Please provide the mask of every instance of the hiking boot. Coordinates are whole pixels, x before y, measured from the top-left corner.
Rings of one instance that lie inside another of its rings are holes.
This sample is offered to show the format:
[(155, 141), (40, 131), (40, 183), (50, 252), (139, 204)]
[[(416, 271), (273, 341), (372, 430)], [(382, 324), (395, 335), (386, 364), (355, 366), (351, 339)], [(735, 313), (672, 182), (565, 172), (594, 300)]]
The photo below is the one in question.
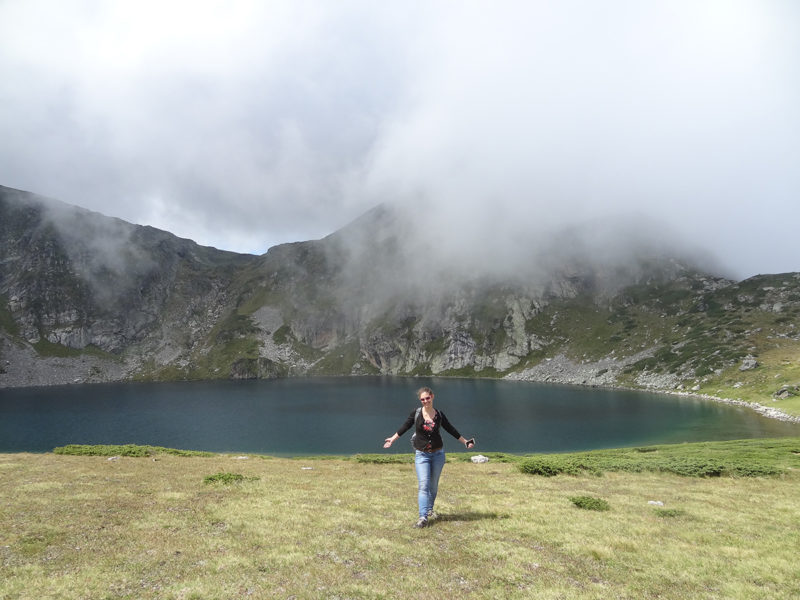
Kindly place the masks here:
[(434, 520), (439, 518), (439, 516), (435, 511), (431, 510), (427, 512), (427, 519), (430, 520)]
[(421, 516), (414, 526), (416, 528), (423, 528), (427, 526), (428, 522), (427, 518)]

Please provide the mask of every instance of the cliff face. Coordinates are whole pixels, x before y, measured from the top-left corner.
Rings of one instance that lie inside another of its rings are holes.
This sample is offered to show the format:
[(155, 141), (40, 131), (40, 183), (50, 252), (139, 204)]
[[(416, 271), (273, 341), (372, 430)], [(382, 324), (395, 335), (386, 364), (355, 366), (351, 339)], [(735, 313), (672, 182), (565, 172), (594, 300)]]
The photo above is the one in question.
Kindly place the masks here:
[[(116, 364), (110, 378), (137, 371), (138, 365), (153, 360), (167, 363), (176, 346), (206, 335), (224, 312), (233, 274), (255, 258), (206, 248), (149, 227), (141, 227), (37, 196), (0, 187), (0, 306), (4, 354), (29, 357), (33, 349), (39, 358), (61, 358), (61, 364), (88, 356)], [(37, 375), (37, 360), (23, 362), (32, 383), (51, 383)], [(5, 374), (14, 369), (9, 358), (5, 358)], [(95, 378), (103, 379), (102, 368), (95, 368)]]
[[(514, 269), (501, 268), (502, 276), (463, 265), (456, 269), (424, 262), (405, 243), (414, 225), (382, 206), (325, 239), (277, 246), (262, 256), (240, 255), (205, 247), (149, 227), (143, 227), (0, 186), (0, 386), (136, 379), (262, 378), (311, 374), (384, 374), (486, 376), (667, 389), (720, 385), (743, 364), (763, 365), (775, 344), (790, 353), (800, 347), (800, 274), (771, 275), (735, 282), (699, 271), (687, 262), (637, 251), (635, 260), (597, 262), (575, 254), (556, 262), (546, 247), (539, 256), (523, 256)], [(782, 370), (793, 377), (795, 365)]]

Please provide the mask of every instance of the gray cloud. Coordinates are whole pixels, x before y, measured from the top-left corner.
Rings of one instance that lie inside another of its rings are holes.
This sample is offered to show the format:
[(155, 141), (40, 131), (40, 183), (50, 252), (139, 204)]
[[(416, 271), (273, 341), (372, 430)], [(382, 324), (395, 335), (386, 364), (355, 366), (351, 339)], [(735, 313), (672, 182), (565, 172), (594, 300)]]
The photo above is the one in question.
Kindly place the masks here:
[(604, 218), (626, 220), (641, 214), (651, 233), (712, 250), (736, 276), (800, 269), (788, 226), (800, 218), (800, 82), (800, 9), (789, 1), (625, 2), (376, 3), (368, 2), (120, 2), (12, 0), (0, 4), (0, 183), (44, 194), (137, 223), (150, 224), (222, 249), (260, 253), (275, 243), (323, 237), (380, 201), (398, 202), (420, 215), (423, 231), (409, 235), (428, 238), (432, 252), (469, 261), (502, 261), (530, 242), (569, 226)]

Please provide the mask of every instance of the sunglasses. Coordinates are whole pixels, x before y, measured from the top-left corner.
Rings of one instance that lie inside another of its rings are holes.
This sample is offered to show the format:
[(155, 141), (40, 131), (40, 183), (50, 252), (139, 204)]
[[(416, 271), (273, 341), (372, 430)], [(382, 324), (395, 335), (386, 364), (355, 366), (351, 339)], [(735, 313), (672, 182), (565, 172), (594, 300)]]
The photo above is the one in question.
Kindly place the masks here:
[(426, 401), (428, 400), (432, 400), (432, 396), (422, 396), (424, 397), (420, 397), (420, 400)]

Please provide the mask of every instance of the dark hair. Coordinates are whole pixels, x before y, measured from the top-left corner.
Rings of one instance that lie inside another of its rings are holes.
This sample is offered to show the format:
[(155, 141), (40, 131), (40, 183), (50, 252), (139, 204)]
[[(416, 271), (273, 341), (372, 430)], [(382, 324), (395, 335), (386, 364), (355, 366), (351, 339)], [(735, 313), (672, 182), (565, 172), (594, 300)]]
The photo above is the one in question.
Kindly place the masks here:
[(433, 396), (433, 392), (431, 388), (427, 387), (423, 387), (418, 389), (416, 393), (416, 397), (419, 398), (423, 393), (427, 393)]

